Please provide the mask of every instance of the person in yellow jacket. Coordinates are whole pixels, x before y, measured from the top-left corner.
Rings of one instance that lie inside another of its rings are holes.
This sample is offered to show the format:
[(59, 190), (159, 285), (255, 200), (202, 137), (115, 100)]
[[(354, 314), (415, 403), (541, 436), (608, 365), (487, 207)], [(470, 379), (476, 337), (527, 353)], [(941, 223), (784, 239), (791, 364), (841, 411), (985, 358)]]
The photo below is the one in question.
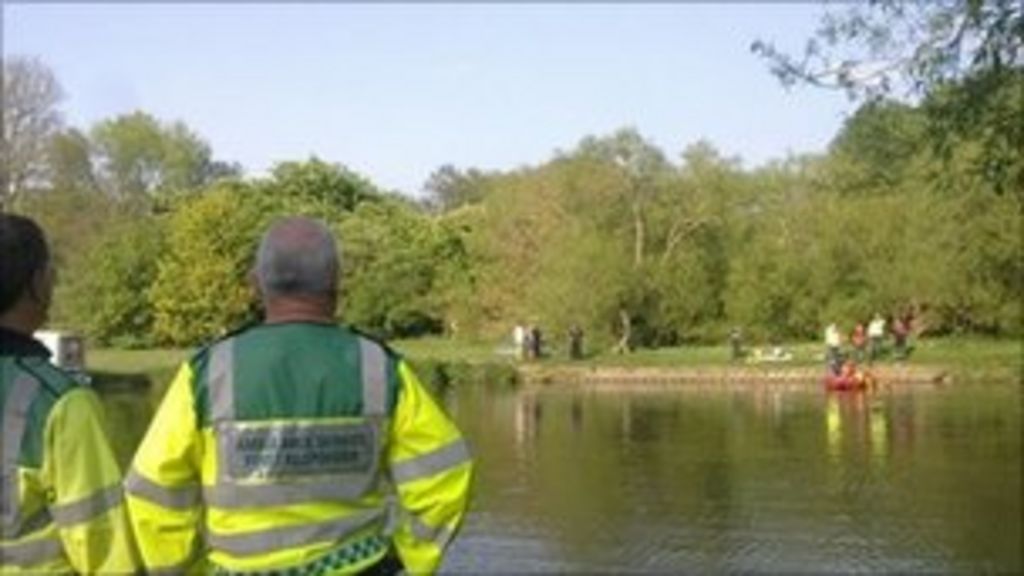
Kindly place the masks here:
[(96, 394), (48, 362), (50, 352), (31, 335), (45, 322), (53, 289), (54, 275), (44, 234), (32, 220), (11, 214), (0, 214), (0, 431), (0, 573), (52, 574), (57, 573), (117, 574), (134, 572), (137, 567), (121, 486), (122, 478), (102, 423), (101, 407)]
[(465, 516), (473, 464), (463, 437), (422, 386), (406, 361), (382, 344), (334, 322), (339, 265), (333, 234), (319, 222), (303, 218), (285, 218), (275, 223), (264, 236), (258, 250), (253, 278), (264, 305), (264, 322), (225, 336), (197, 353), (181, 366), (140, 446), (126, 480), (130, 516), (146, 568), (157, 573), (387, 574), (402, 568), (414, 574), (435, 572)]

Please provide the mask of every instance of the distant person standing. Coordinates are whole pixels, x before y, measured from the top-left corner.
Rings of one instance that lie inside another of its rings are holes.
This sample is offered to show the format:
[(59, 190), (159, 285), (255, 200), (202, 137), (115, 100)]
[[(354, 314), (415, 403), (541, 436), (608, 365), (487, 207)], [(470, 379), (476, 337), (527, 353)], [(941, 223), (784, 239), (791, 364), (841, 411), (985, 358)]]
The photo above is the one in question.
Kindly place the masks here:
[(540, 359), (543, 353), (542, 340), (542, 332), (538, 326), (535, 325), (530, 328), (530, 336), (531, 356), (535, 359)]
[(742, 333), (739, 327), (733, 327), (729, 335), (729, 339), (731, 350), (731, 357), (732, 361), (737, 362), (743, 358), (744, 354), (742, 347)]
[(872, 362), (881, 356), (885, 334), (885, 320), (877, 311), (868, 326), (867, 333), (869, 341), (869, 358)]
[(910, 320), (908, 316), (904, 316), (895, 318), (893, 328), (894, 350), (894, 355), (898, 360), (906, 359), (909, 354), (908, 347), (908, 339), (910, 332)]
[(513, 330), (513, 339), (517, 357), (521, 360), (525, 359), (527, 355), (527, 342), (526, 329), (521, 324), (517, 324)]
[(862, 322), (858, 322), (853, 331), (850, 339), (855, 359), (857, 363), (863, 362), (865, 355), (867, 343), (867, 336), (864, 324)]
[(581, 359), (583, 356), (583, 331), (576, 323), (569, 329), (569, 355), (570, 359)]
[(838, 373), (842, 360), (842, 350), (841, 352), (842, 338), (838, 326), (833, 322), (828, 325), (825, 331), (826, 359), (828, 366), (833, 373)]

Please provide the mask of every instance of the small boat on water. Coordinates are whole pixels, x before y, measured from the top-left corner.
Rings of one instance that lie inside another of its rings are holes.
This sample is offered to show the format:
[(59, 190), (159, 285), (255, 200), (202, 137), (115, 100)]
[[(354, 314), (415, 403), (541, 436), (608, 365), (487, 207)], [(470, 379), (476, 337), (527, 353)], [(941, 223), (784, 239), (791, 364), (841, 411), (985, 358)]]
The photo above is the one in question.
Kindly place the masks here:
[(863, 390), (876, 387), (877, 382), (875, 377), (871, 372), (858, 369), (851, 363), (847, 362), (838, 373), (828, 372), (825, 377), (824, 383), (827, 390), (834, 391)]
[(827, 390), (834, 391), (861, 390), (866, 389), (868, 384), (866, 379), (857, 378), (856, 375), (845, 375), (827, 374), (824, 380), (825, 386)]

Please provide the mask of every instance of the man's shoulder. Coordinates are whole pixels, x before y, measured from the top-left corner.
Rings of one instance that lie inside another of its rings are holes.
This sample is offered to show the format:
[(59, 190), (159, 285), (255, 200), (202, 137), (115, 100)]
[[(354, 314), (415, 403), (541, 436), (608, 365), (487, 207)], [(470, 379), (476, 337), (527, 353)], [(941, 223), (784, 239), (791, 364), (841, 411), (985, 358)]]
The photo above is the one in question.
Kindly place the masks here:
[(47, 358), (38, 356), (28, 356), (24, 357), (14, 357), (10, 359), (16, 367), (15, 378), (26, 377), (32, 380), (45, 392), (56, 399), (72, 390), (85, 387), (83, 382), (73, 374), (67, 372), (50, 362)]
[(397, 362), (403, 359), (401, 353), (396, 350), (388, 343), (383, 339), (356, 327), (347, 325), (339, 325), (339, 328), (349, 331), (356, 337), (367, 341), (380, 347), (389, 358)]
[(201, 364), (206, 362), (211, 352), (217, 345), (237, 338), (249, 332), (253, 329), (261, 325), (258, 321), (250, 321), (236, 327), (199, 345), (199, 347), (188, 358), (187, 362), (193, 365)]
[[(213, 349), (220, 344), (229, 341), (245, 341), (259, 333), (258, 329), (268, 325), (258, 322), (251, 322), (242, 325), (200, 346), (191, 356), (188, 361), (194, 365), (205, 363)], [(403, 359), (402, 354), (383, 339), (375, 335), (354, 326), (343, 324), (318, 325), (319, 329), (325, 326), (336, 329), (339, 334), (352, 336), (358, 340), (367, 341), (380, 347), (389, 358), (397, 362)]]

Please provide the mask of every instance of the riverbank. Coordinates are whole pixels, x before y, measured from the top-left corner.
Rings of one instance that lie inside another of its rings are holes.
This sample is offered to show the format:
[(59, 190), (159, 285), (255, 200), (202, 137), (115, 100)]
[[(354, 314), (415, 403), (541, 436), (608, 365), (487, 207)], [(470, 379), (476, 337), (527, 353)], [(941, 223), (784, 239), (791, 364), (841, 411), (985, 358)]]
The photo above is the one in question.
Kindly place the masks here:
[[(467, 343), (441, 339), (394, 341), (393, 346), (410, 360), (421, 379), (435, 391), (481, 383), (500, 387), (583, 386), (596, 390), (641, 392), (647, 390), (748, 387), (766, 386), (792, 388), (820, 387), (823, 370), (820, 345), (811, 343), (786, 346), (793, 359), (778, 363), (733, 363), (726, 346), (695, 346), (637, 351), (628, 355), (598, 354), (576, 362), (554, 356), (535, 361), (517, 362), (508, 344), (481, 342)], [(112, 437), (120, 464), (126, 465), (180, 363), (193, 352), (188, 349), (123, 350), (115, 349), (88, 349), (87, 368), (102, 396), (112, 428), (119, 432)], [(921, 340), (907, 362), (881, 361), (873, 367), (882, 387), (901, 387), (932, 384), (945, 385), (1007, 383), (1022, 383), (1021, 342), (974, 339)]]
[[(526, 365), (519, 370), (523, 383), (530, 385), (571, 384), (578, 385), (627, 387), (631, 385), (661, 385), (684, 384), (719, 385), (775, 384), (794, 385), (821, 385), (824, 371), (819, 367), (799, 366), (793, 367), (781, 366), (777, 365), (684, 367), (674, 368), (665, 367), (649, 368), (603, 366), (591, 366), (587, 367)], [(876, 365), (870, 371), (882, 385), (939, 385), (952, 384), (955, 378), (951, 372), (940, 367), (897, 365)]]
[[(785, 362), (733, 362), (727, 346), (690, 346), (641, 350), (625, 355), (607, 353), (592, 355), (582, 360), (572, 361), (559, 356), (556, 349), (551, 357), (526, 362), (517, 361), (509, 344), (498, 342), (464, 342), (438, 338), (394, 341), (393, 347), (410, 359), (422, 379), (435, 387), (474, 382), (508, 385), (524, 382), (532, 383), (636, 381), (669, 382), (742, 382), (775, 381), (819, 383), (822, 376), (821, 346), (816, 343), (797, 343), (784, 346), (791, 358)], [(942, 338), (917, 341), (912, 355), (906, 361), (882, 360), (872, 368), (881, 381), (895, 384), (989, 382), (1021, 382), (1024, 363), (1021, 341), (977, 338)], [(88, 351), (88, 367), (99, 382), (127, 386), (141, 386), (146, 380), (152, 383), (154, 400), (158, 400), (177, 367), (192, 351), (185, 349), (125, 350), (97, 349)]]

